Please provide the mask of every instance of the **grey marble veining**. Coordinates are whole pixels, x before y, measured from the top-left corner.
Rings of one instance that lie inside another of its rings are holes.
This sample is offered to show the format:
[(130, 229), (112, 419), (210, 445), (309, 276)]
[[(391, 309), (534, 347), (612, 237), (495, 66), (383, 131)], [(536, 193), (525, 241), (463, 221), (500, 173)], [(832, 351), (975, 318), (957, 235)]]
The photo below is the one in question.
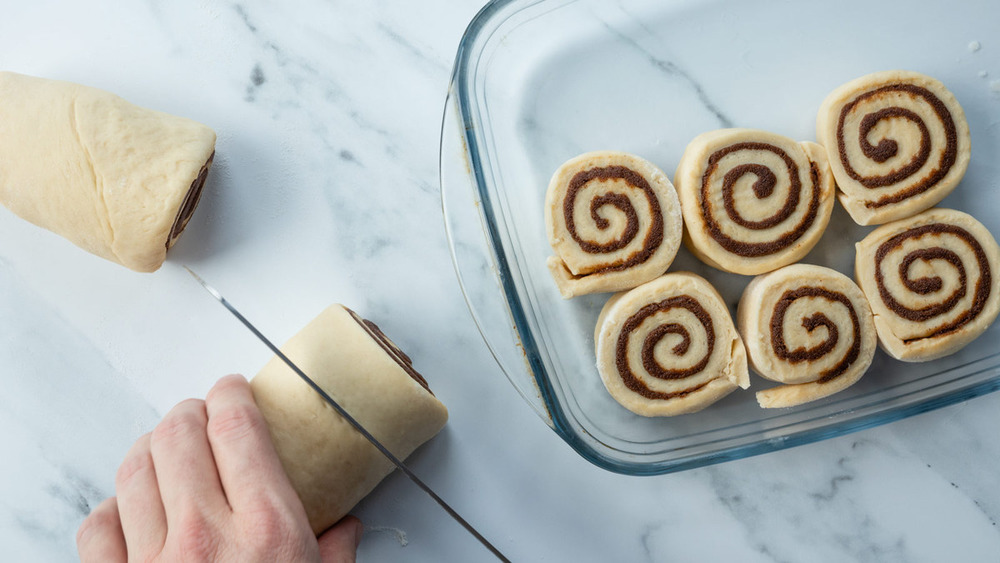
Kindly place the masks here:
[[(727, 116), (709, 96), (702, 85), (686, 70), (682, 68), (675, 62), (665, 59), (650, 52), (634, 37), (617, 29), (610, 23), (605, 23), (605, 28), (621, 41), (642, 53), (647, 59), (650, 65), (658, 71), (681, 80), (693, 91), (701, 105), (716, 119), (718, 128), (727, 128), (735, 126), (733, 120)], [(631, 29), (639, 28), (644, 30), (649, 34), (648, 41), (656, 41), (655, 34), (642, 25), (640, 20), (633, 19), (629, 22)]]
[(0, 363), (4, 393), (0, 394), (0, 425), (3, 429), (4, 460), (0, 488), (0, 528), (5, 529), (3, 549), (24, 556), (18, 560), (59, 560), (74, 552), (73, 536), (70, 532), (95, 505), (113, 493), (114, 469), (136, 437), (137, 430), (150, 426), (159, 416), (113, 368), (92, 343), (27, 288), (8, 264), (0, 259)]

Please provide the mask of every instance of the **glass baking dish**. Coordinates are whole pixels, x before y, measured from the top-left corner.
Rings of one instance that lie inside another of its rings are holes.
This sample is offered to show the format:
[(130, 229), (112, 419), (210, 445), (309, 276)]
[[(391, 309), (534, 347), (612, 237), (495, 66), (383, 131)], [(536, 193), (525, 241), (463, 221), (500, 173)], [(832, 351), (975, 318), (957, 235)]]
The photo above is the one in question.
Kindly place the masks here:
[[(766, 129), (801, 140), (813, 139), (816, 110), (827, 93), (843, 82), (873, 71), (900, 68), (920, 71), (942, 80), (963, 104), (972, 132), (973, 157), (965, 180), (941, 205), (969, 212), (1000, 235), (1000, 198), (993, 197), (1000, 173), (1000, 7), (994, 0), (963, 2), (807, 2), (604, 0), (497, 0), (487, 5), (469, 26), (459, 48), (441, 133), (441, 181), (444, 215), (456, 270), (471, 312), (497, 362), (520, 394), (565, 441), (596, 466), (632, 475), (660, 474), (735, 459), (841, 435), (975, 397), (1000, 388), (999, 328), (995, 326), (957, 355), (922, 364), (903, 364), (879, 351), (866, 377), (848, 390), (823, 400), (789, 409), (759, 409), (752, 392), (774, 384), (753, 375), (750, 391), (738, 391), (701, 412), (672, 418), (643, 418), (622, 408), (605, 391), (595, 366), (592, 330), (608, 294), (562, 300), (544, 263), (551, 252), (544, 230), (543, 203), (549, 176), (565, 159), (590, 150), (618, 150), (639, 154), (671, 175), (687, 142), (702, 131), (733, 126)], [(826, 265), (852, 276), (855, 243), (872, 229), (855, 225), (837, 203), (828, 231), (803, 262)], [(670, 271), (692, 270), (712, 281), (732, 311), (749, 277), (722, 273), (702, 264), (683, 247)]]

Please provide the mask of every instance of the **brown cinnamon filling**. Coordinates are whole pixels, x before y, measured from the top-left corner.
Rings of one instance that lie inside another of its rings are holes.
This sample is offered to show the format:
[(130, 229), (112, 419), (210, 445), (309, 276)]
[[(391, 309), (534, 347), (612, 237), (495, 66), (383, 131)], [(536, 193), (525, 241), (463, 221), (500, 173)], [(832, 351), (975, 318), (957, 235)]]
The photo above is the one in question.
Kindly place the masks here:
[(596, 226), (602, 230), (607, 229), (611, 223), (599, 214), (602, 207), (609, 206), (617, 208), (626, 216), (626, 227), (622, 235), (612, 241), (603, 244), (583, 240), (577, 232), (573, 215), (577, 195), (584, 186), (593, 180), (604, 181), (619, 179), (643, 193), (650, 205), (651, 223), (646, 235), (641, 249), (627, 257), (600, 266), (591, 271), (618, 271), (625, 270), (648, 260), (661, 245), (664, 234), (663, 216), (658, 199), (650, 184), (641, 174), (624, 166), (614, 165), (594, 168), (579, 172), (570, 180), (563, 206), (564, 221), (570, 235), (583, 251), (589, 254), (601, 254), (613, 252), (624, 248), (634, 240), (639, 230), (639, 220), (638, 213), (627, 196), (619, 193), (607, 193), (594, 198), (590, 203), (590, 214)]
[(775, 173), (764, 165), (753, 163), (736, 166), (727, 172), (723, 178), (722, 194), (724, 206), (728, 218), (739, 225), (752, 230), (765, 230), (780, 224), (792, 215), (800, 202), (802, 187), (797, 164), (785, 151), (771, 144), (758, 142), (741, 142), (728, 146), (713, 153), (708, 160), (708, 165), (702, 177), (701, 202), (702, 213), (710, 236), (727, 251), (745, 257), (758, 257), (773, 254), (793, 244), (812, 226), (818, 212), (820, 195), (819, 171), (815, 163), (810, 162), (811, 191), (807, 212), (798, 225), (774, 240), (756, 243), (737, 240), (725, 234), (713, 215), (709, 198), (712, 179), (723, 157), (740, 150), (755, 150), (772, 152), (783, 160), (790, 182), (789, 194), (781, 208), (774, 214), (759, 221), (752, 221), (745, 218), (736, 210), (733, 192), (736, 182), (746, 174), (754, 174), (757, 178), (752, 188), (757, 199), (766, 198), (772, 194), (777, 181)]
[(362, 318), (352, 310), (345, 307), (352, 317), (380, 346), (409, 376), (417, 382), (425, 389), (433, 395), (433, 393), (429, 388), (427, 381), (413, 368), (411, 359), (397, 347), (393, 341), (387, 337), (379, 327), (373, 322)]
[(770, 335), (772, 348), (778, 358), (792, 363), (809, 362), (819, 359), (832, 351), (838, 343), (840, 333), (836, 324), (821, 312), (802, 318), (801, 324), (809, 333), (821, 326), (827, 329), (827, 338), (820, 344), (811, 348), (801, 347), (789, 351), (783, 333), (784, 320), (787, 310), (795, 300), (805, 297), (820, 297), (829, 301), (843, 304), (847, 309), (851, 318), (853, 332), (851, 346), (839, 363), (821, 373), (817, 383), (829, 382), (845, 372), (859, 356), (861, 344), (859, 319), (853, 305), (847, 297), (841, 293), (818, 287), (801, 287), (796, 289), (786, 291), (778, 301), (773, 311), (770, 322)]
[(909, 178), (923, 167), (929, 159), (931, 151), (931, 136), (928, 128), (921, 116), (910, 110), (895, 106), (880, 109), (864, 116), (860, 125), (858, 142), (864, 155), (879, 163), (884, 162), (898, 153), (898, 143), (891, 139), (883, 139), (873, 146), (868, 140), (868, 135), (878, 122), (885, 119), (898, 118), (912, 122), (919, 128), (921, 135), (920, 148), (908, 163), (881, 176), (862, 176), (851, 165), (847, 153), (844, 129), (848, 114), (861, 102), (874, 98), (886, 97), (893, 92), (904, 92), (923, 99), (929, 104), (942, 123), (945, 131), (945, 146), (939, 166), (930, 171), (927, 176), (905, 189), (879, 199), (865, 202), (866, 207), (875, 208), (899, 202), (931, 189), (946, 176), (957, 159), (958, 134), (952, 115), (946, 106), (935, 94), (924, 88), (910, 84), (890, 84), (862, 94), (842, 108), (839, 118), (837, 133), (839, 156), (846, 173), (853, 179), (868, 188), (891, 186)]
[(959, 226), (940, 223), (934, 223), (913, 228), (893, 236), (880, 245), (876, 251), (874, 261), (876, 281), (880, 296), (886, 307), (904, 319), (916, 322), (924, 322), (950, 311), (967, 295), (968, 276), (960, 256), (953, 251), (939, 246), (930, 246), (909, 252), (901, 261), (898, 272), (904, 286), (911, 291), (923, 295), (938, 291), (943, 287), (943, 280), (938, 276), (911, 279), (909, 272), (911, 265), (917, 260), (927, 261), (942, 260), (952, 265), (958, 272), (959, 286), (947, 298), (936, 304), (916, 309), (909, 308), (898, 302), (886, 287), (881, 264), (890, 251), (900, 246), (908, 239), (915, 239), (926, 235), (949, 234), (956, 236), (967, 243), (975, 256), (980, 271), (974, 290), (972, 303), (969, 309), (949, 323), (945, 323), (931, 330), (923, 337), (907, 339), (905, 343), (945, 335), (957, 330), (974, 319), (984, 308), (991, 292), (991, 271), (985, 251), (972, 234)]
[(685, 396), (698, 390), (707, 385), (707, 381), (683, 390), (669, 393), (654, 391), (636, 377), (628, 361), (628, 341), (631, 334), (648, 318), (654, 314), (676, 308), (682, 308), (691, 312), (705, 329), (707, 341), (707, 350), (704, 357), (692, 367), (684, 369), (663, 368), (654, 356), (654, 349), (657, 343), (670, 333), (682, 336), (682, 341), (671, 350), (678, 356), (686, 355), (691, 342), (690, 335), (686, 328), (676, 323), (669, 323), (658, 326), (647, 335), (643, 342), (641, 353), (643, 367), (650, 376), (665, 380), (673, 380), (682, 379), (702, 372), (707, 365), (714, 349), (715, 339), (714, 326), (710, 315), (696, 299), (686, 295), (682, 295), (646, 305), (626, 320), (620, 331), (616, 348), (616, 367), (621, 378), (628, 389), (646, 398), (664, 400)]
[(192, 183), (180, 207), (166, 242), (166, 246), (168, 249), (174, 244), (189, 222), (199, 202), (208, 173), (214, 158), (214, 150), (206, 162), (201, 168), (195, 179)]

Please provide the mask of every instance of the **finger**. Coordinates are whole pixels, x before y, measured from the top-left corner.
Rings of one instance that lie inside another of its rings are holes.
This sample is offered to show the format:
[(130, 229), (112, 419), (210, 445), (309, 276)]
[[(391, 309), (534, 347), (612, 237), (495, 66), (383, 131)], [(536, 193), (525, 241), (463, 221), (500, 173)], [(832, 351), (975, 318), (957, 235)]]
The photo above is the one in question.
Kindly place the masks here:
[(204, 401), (192, 399), (177, 404), (153, 430), (150, 443), (152, 457), (169, 528), (173, 527), (182, 519), (197, 514), (210, 519), (229, 511), (206, 432), (207, 418)]
[(229, 502), (235, 512), (252, 505), (261, 499), (291, 507), (304, 516), (299, 499), (291, 486), (274, 449), (266, 422), (257, 407), (249, 384), (242, 376), (235, 375), (222, 378), (209, 392), (206, 398), (208, 417), (208, 437), (216, 457), (219, 474)]
[(321, 558), (324, 563), (355, 563), (357, 548), (363, 535), (363, 526), (360, 520), (350, 515), (345, 517), (319, 537), (318, 540)]
[(117, 504), (115, 497), (111, 497), (100, 503), (88, 516), (82, 523), (77, 533), (76, 539), (79, 556), (82, 563), (110, 563), (125, 562), (127, 558), (127, 551)]
[(126, 455), (116, 474), (117, 511), (120, 515), (121, 525), (128, 550), (133, 559), (144, 560), (150, 556), (160, 552), (165, 541), (167, 524), (152, 457), (150, 453), (150, 435), (146, 434), (138, 439)]

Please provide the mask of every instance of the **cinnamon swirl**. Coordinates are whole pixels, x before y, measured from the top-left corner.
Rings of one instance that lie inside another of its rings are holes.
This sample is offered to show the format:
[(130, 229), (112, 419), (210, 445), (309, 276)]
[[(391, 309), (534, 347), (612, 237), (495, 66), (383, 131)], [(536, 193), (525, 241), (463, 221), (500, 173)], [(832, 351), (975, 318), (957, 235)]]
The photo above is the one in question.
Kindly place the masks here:
[(562, 165), (552, 177), (546, 196), (545, 219), (549, 240), (556, 255), (548, 258), (548, 266), (563, 297), (568, 298), (589, 293), (618, 291), (631, 288), (663, 274), (675, 257), (681, 239), (682, 221), (677, 195), (668, 178), (654, 165), (636, 156), (614, 152), (592, 152), (574, 158)]
[(788, 138), (768, 132), (748, 129), (724, 129), (698, 135), (686, 148), (674, 178), (682, 206), (685, 226), (684, 242), (692, 252), (707, 264), (728, 272), (751, 275), (767, 272), (801, 259), (817, 243), (828, 223), (832, 209), (835, 187), (823, 148), (813, 143), (798, 143)]
[(669, 416), (695, 412), (715, 402), (736, 389), (749, 387), (746, 352), (722, 298), (706, 280), (692, 273), (679, 272), (667, 274), (627, 292), (613, 296), (600, 313), (595, 338), (597, 365), (605, 386), (615, 400), (631, 411), (644, 416)]
[(862, 377), (872, 362), (877, 340), (871, 310), (863, 292), (850, 278), (832, 269), (814, 265), (794, 264), (753, 279), (743, 292), (738, 308), (737, 323), (747, 348), (750, 365), (756, 373), (768, 379), (787, 384), (756, 393), (758, 401), (763, 408), (790, 407), (825, 397), (849, 387)]
[(871, 304), (880, 343), (889, 354), (900, 360), (916, 362), (935, 359), (954, 353), (982, 334), (996, 318), (1000, 307), (997, 266), (1000, 262), (1000, 251), (994, 238), (982, 224), (966, 213), (950, 209), (934, 208), (910, 218), (889, 223), (876, 229), (856, 245), (855, 276)]
[(838, 197), (855, 222), (861, 225), (880, 224), (914, 215), (935, 205), (952, 191), (965, 174), (970, 158), (970, 135), (964, 112), (954, 96), (940, 81), (919, 73), (896, 70), (870, 74), (847, 83), (834, 90), (822, 103), (817, 119), (817, 138), (826, 149), (840, 190)]

